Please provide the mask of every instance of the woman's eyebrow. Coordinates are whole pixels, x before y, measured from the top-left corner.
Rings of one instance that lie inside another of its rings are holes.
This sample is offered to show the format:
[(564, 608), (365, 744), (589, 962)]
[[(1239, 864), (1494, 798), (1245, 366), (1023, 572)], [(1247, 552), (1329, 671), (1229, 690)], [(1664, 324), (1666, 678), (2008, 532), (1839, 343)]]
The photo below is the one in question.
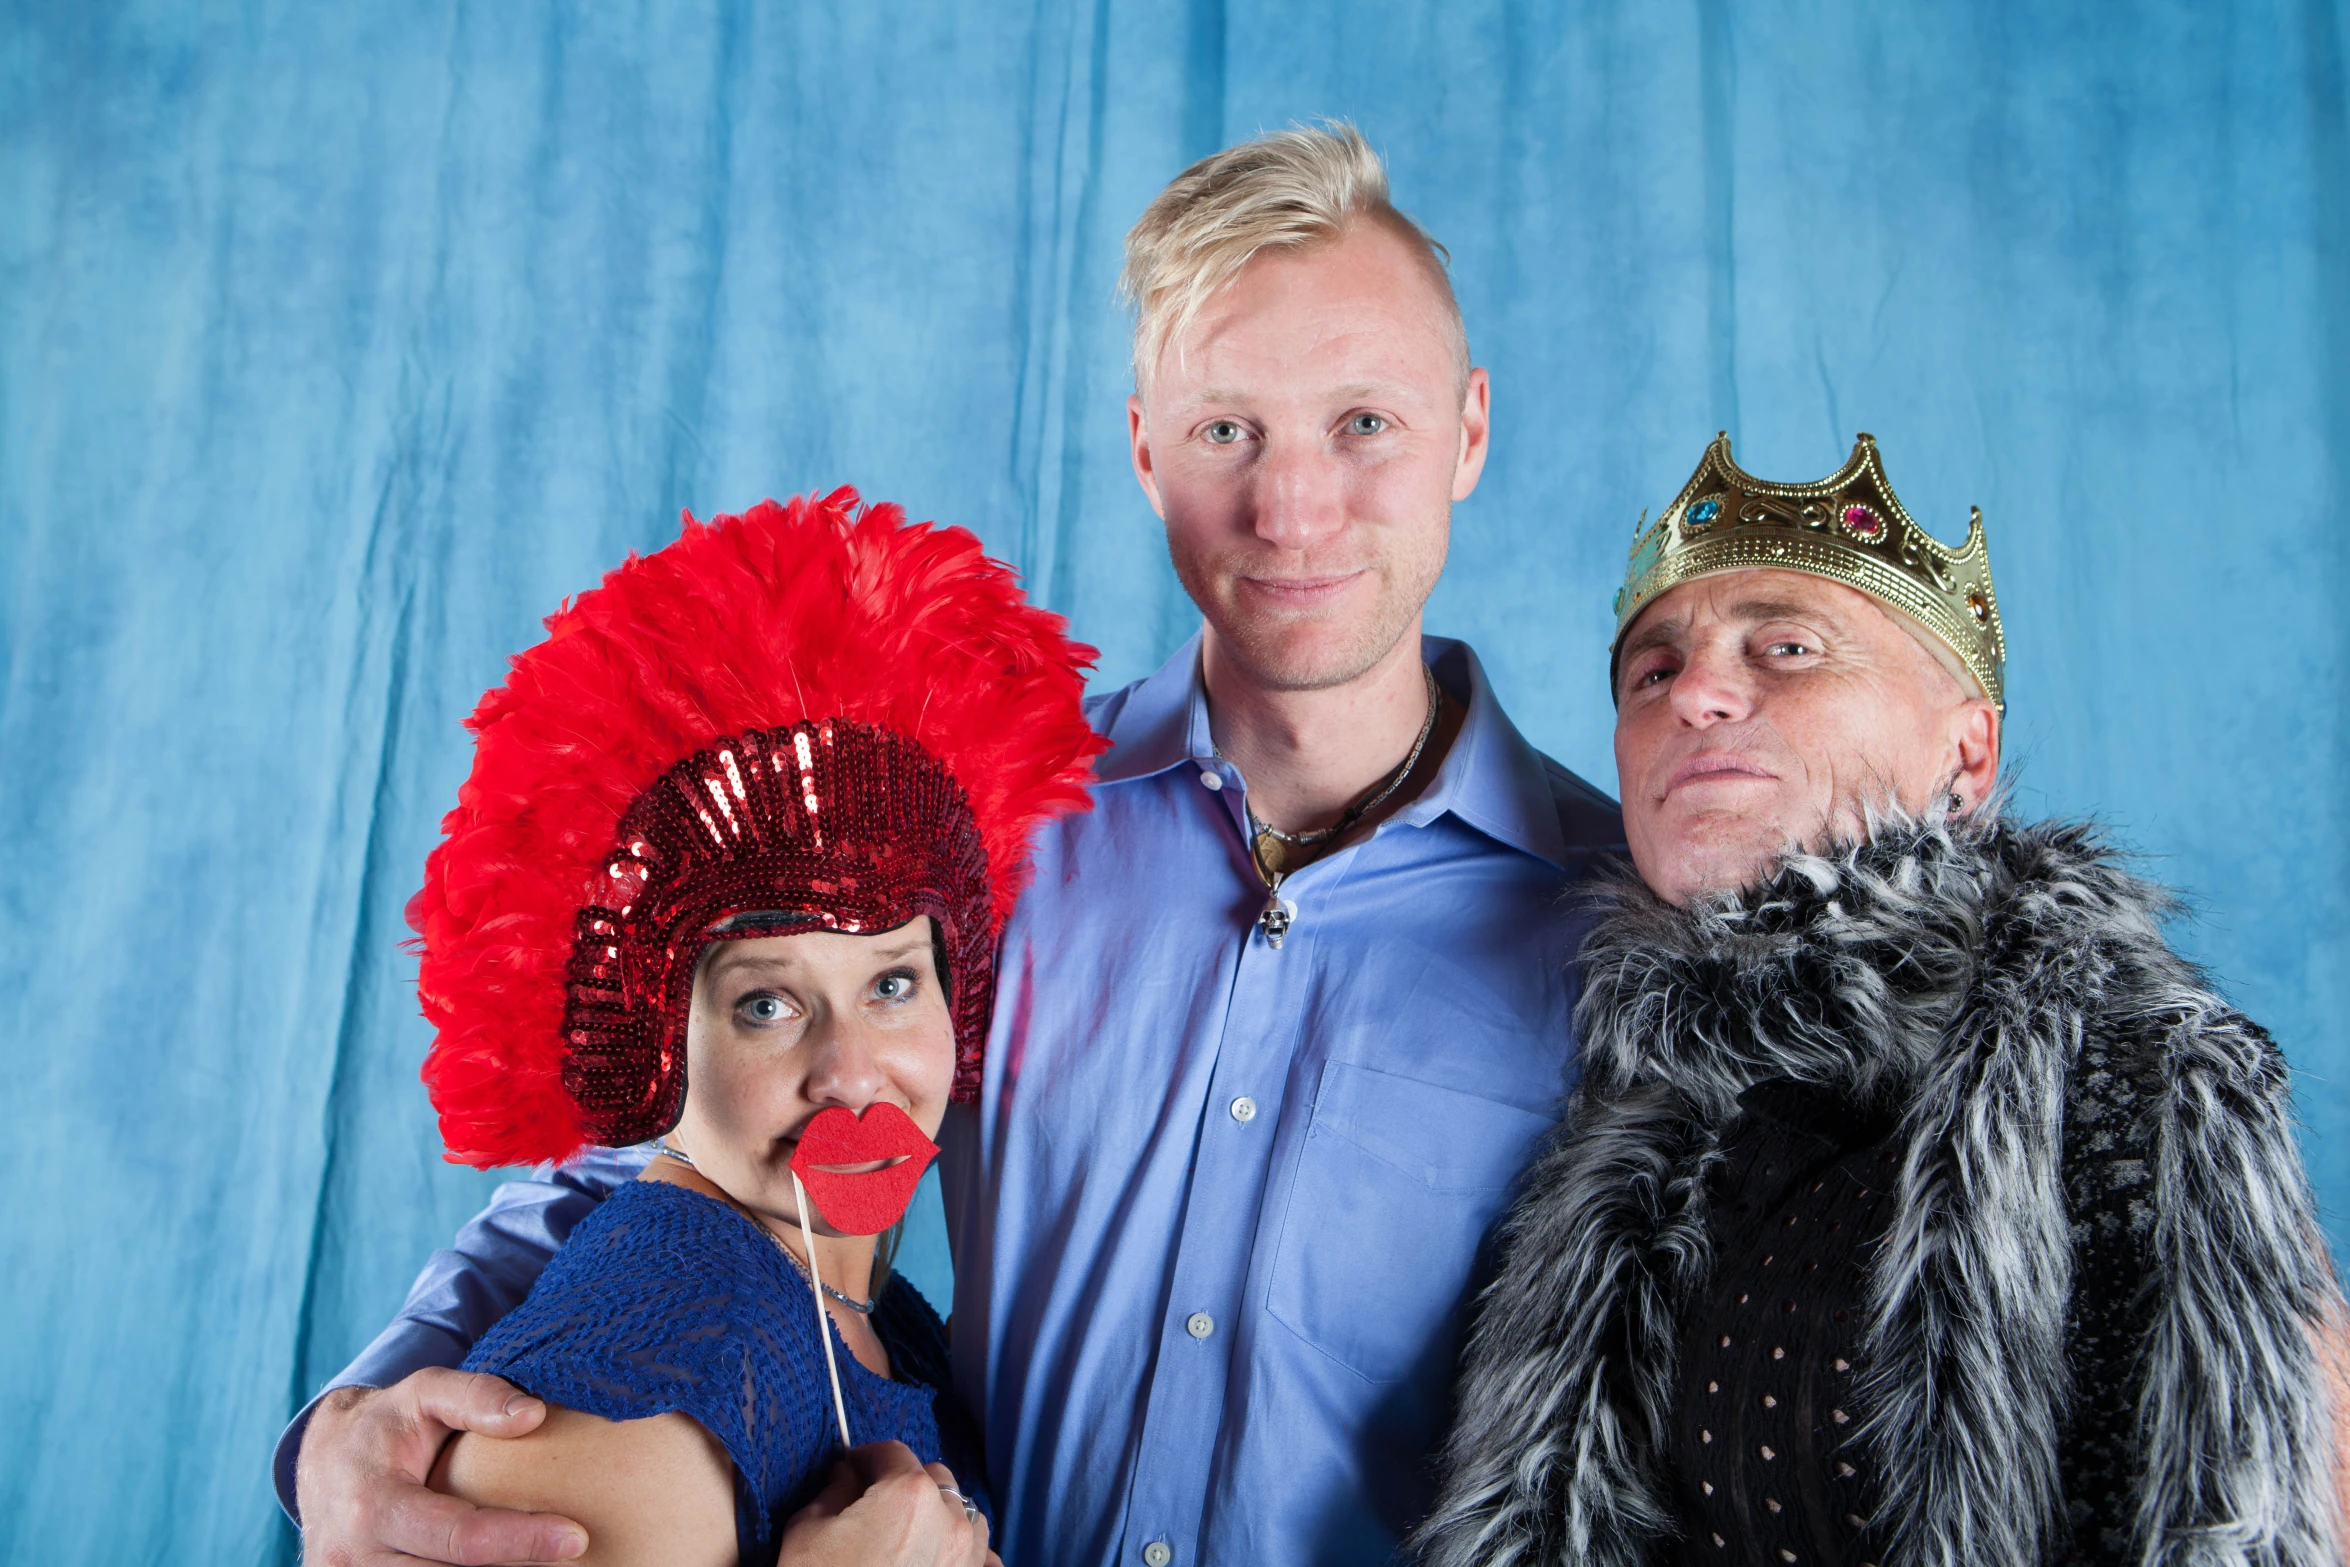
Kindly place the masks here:
[[(767, 954), (745, 954), (722, 951), (710, 959), (709, 972), (712, 978), (732, 978), (739, 973), (788, 976), (800, 972), (802, 966), (791, 958)], [(930, 949), (932, 944), (927, 936), (909, 936), (894, 940), (872, 938), (873, 944), (866, 952), (867, 958), (878, 964), (888, 964)]]
[(787, 959), (763, 955), (741, 956), (722, 954), (711, 960), (711, 972), (713, 977), (734, 975), (739, 972), (748, 972), (756, 974), (787, 975), (795, 971), (797, 966)]

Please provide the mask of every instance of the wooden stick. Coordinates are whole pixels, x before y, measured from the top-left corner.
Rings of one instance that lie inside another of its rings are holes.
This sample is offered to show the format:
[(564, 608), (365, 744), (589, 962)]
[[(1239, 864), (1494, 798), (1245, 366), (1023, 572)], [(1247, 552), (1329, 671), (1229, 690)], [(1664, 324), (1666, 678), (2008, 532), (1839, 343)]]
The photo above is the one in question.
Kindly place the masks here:
[(818, 1266), (814, 1232), (810, 1220), (810, 1207), (801, 1179), (795, 1170), (792, 1175), (799, 1220), (807, 1253), (808, 1269), (817, 1315), (817, 1322), (831, 1384), (832, 1395), (844, 1451), (853, 1445), (851, 1438), (833, 1345), (833, 1333), (825, 1305)]

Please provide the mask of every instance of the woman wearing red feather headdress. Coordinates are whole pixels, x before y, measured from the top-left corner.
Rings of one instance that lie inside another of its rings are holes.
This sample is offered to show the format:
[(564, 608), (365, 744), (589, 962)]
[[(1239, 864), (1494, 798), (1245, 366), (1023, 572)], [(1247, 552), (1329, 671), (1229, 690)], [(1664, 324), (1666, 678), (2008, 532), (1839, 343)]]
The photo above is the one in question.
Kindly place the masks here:
[(1083, 805), (1095, 737), (1078, 707), (1090, 650), (1072, 643), (966, 531), (916, 526), (845, 491), (699, 524), (568, 605), (475, 711), (476, 760), (409, 914), (421, 938), (420, 997), (438, 1035), (424, 1069), (451, 1159), (481, 1165), (561, 1160), (587, 1146), (660, 1142), (648, 1172), (581, 1223), (526, 1300), (466, 1360), (547, 1400), (549, 1419), (519, 1440), (460, 1435), (443, 1454), (434, 1483), (477, 1502), (558, 1511), (587, 1525), (593, 1561), (773, 1561), (783, 1520), (811, 1498), (836, 1444), (901, 1441), (934, 1466), (973, 1562), (985, 1554), (976, 1446), (946, 1384), (943, 1331), (935, 1314), (888, 1266), (878, 1239), (905, 1212), (948, 1101), (974, 1091), (992, 1000), (994, 942), (1023, 877), (1031, 827)]

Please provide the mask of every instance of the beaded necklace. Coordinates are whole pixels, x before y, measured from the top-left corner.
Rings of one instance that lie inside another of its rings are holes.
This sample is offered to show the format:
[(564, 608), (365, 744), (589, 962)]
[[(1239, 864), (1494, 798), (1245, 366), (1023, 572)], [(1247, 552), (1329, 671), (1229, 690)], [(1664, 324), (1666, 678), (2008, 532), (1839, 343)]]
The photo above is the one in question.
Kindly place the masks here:
[[(1431, 669), (1423, 665), (1429, 708), (1409, 753), (1374, 791), (1345, 810), (1337, 822), (1325, 827), (1289, 833), (1260, 820), (1252, 808), (1244, 807), (1251, 837), (1250, 859), (1268, 893), (1268, 900), (1257, 921), (1272, 948), (1278, 950), (1294, 922), (1294, 906), (1280, 896), (1280, 887), (1294, 868), (1287, 855), (1267, 850), (1268, 842), (1306, 851), (1296, 865), (1308, 863), (1316, 852), (1341, 838), (1393, 795), (1414, 772), (1437, 725), (1442, 705), (1442, 693)], [(1219, 760), (1231, 761), (1219, 747), (1212, 747)]]

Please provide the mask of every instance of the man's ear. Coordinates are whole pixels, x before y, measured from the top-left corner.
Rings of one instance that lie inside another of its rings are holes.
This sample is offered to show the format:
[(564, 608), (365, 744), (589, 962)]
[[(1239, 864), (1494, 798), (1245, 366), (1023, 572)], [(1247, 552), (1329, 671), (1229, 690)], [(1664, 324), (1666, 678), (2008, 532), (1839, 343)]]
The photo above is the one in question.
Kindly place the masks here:
[(1953, 744), (1957, 755), (1952, 788), (1964, 801), (1963, 809), (1972, 810), (1991, 794), (1997, 783), (2000, 757), (2001, 717), (1995, 705), (1985, 698), (1969, 698), (1953, 710)]
[(1470, 371), (1463, 404), (1461, 441), (1450, 499), (1456, 503), (1466, 499), (1475, 489), (1487, 456), (1490, 427), (1490, 384), (1487, 369), (1478, 366)]
[(1134, 472), (1156, 515), (1164, 522), (1165, 509), (1157, 482), (1148, 440), (1143, 403), (1137, 393), (1126, 399), (1129, 418), (1130, 452)]

